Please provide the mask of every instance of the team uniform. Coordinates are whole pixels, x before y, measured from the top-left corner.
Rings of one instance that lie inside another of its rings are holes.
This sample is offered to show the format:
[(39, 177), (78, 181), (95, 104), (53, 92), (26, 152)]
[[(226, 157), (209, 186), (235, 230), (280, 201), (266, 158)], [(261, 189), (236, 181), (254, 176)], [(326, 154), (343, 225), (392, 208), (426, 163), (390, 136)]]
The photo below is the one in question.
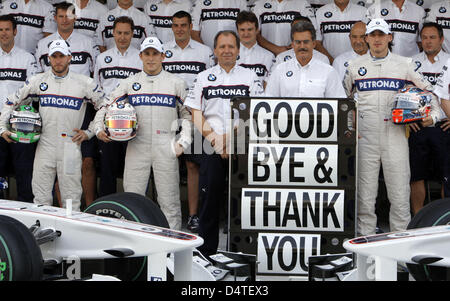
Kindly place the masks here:
[(97, 39), (96, 43), (97, 45), (106, 47), (108, 49), (113, 48), (115, 45), (113, 34), (113, 26), (115, 19), (121, 16), (126, 16), (132, 19), (134, 22), (135, 27), (133, 31), (133, 36), (131, 44), (134, 48), (139, 48), (142, 42), (146, 37), (155, 35), (153, 26), (149, 17), (144, 13), (139, 10), (133, 6), (127, 9), (123, 9), (118, 6), (117, 7), (107, 12), (107, 14), (102, 17), (96, 33)]
[(316, 39), (321, 41), (320, 31), (317, 25), (313, 10), (307, 1), (303, 0), (283, 0), (282, 2), (278, 2), (278, 0), (261, 0), (256, 2), (253, 11), (259, 20), (261, 34), (265, 39), (274, 44), (280, 46), (290, 45), (291, 41), (290, 33), (292, 20), (297, 16), (304, 16), (310, 19), (316, 31), (317, 36)]
[[(189, 146), (191, 139), (190, 113), (182, 104), (187, 92), (185, 82), (177, 76), (162, 70), (158, 75), (152, 76), (148, 75), (144, 72), (140, 72), (121, 81), (119, 85), (110, 95), (110, 99), (115, 101), (128, 99), (128, 101), (136, 110), (139, 129), (136, 137), (127, 144), (123, 182), (125, 191), (145, 195), (150, 174), (151, 168), (153, 169), (156, 188), (158, 196), (157, 200), (170, 225), (171, 229), (181, 229), (181, 210), (179, 186), (179, 180), (178, 161), (174, 151), (175, 133), (172, 129), (172, 125), (180, 118), (183, 120), (181, 133), (177, 142), (185, 148)], [(97, 134), (103, 128), (103, 119), (105, 108), (97, 113), (95, 120)]]
[(236, 31), (235, 21), (240, 11), (246, 10), (246, 4), (245, 0), (198, 0), (192, 10), (191, 16), (192, 14), (193, 31), (200, 31), (201, 38), (204, 44), (211, 48), (214, 48), (214, 38), (219, 31), (228, 30)]
[(14, 18), (17, 24), (17, 34), (15, 38), (15, 45), (30, 53), (34, 54), (39, 40), (40, 40), (44, 37), (44, 33), (52, 33), (56, 31), (56, 24), (53, 17), (54, 10), (52, 5), (43, 0), (30, 0), (26, 5), (24, 0), (8, 0), (0, 4), (0, 15), (11, 14)]
[(240, 53), (237, 60), (237, 64), (245, 68), (253, 70), (257, 75), (261, 82), (267, 81), (267, 78), (270, 72), (275, 61), (275, 56), (269, 51), (256, 44), (250, 48), (248, 48), (241, 43), (240, 48)]
[[(118, 85), (120, 81), (142, 71), (142, 62), (139, 56), (139, 51), (133, 47), (129, 47), (126, 52), (123, 54), (115, 47), (104, 52), (98, 56), (95, 66), (94, 79), (102, 88), (106, 95), (109, 95)], [(116, 192), (117, 183), (116, 179), (123, 175), (124, 164), (127, 142), (112, 141), (108, 143), (99, 142), (100, 154), (100, 169), (99, 196), (105, 196)]]
[(336, 70), (328, 64), (312, 58), (307, 65), (301, 66), (297, 59), (289, 60), (277, 66), (270, 75), (265, 91), (265, 96), (274, 97), (319, 97), (326, 98), (339, 97), (346, 98), (345, 92), (342, 86), (342, 82)]
[[(73, 31), (71, 35), (67, 38), (66, 42), (70, 45), (72, 58), (70, 66), (70, 70), (76, 73), (83, 74), (90, 77), (93, 74), (95, 61), (99, 53), (98, 49), (95, 45), (92, 39), (82, 34)], [(51, 69), (48, 53), (49, 51), (48, 47), (51, 42), (55, 40), (63, 40), (59, 33), (56, 32), (39, 41), (35, 55), (39, 72), (43, 72)]]
[(442, 70), (443, 71), (443, 75), (439, 78), (436, 84), (434, 91), (439, 98), (442, 99), (450, 100), (450, 70), (449, 72), (450, 64), (450, 59), (447, 59), (447, 61), (444, 66)]
[[(276, 56), (276, 59), (274, 64), (272, 67), (272, 69), (279, 65), (280, 64), (289, 60), (296, 57), (294, 49), (290, 49), (285, 51)], [(313, 50), (313, 58), (321, 61), (327, 64), (330, 64), (329, 58), (320, 52), (315, 50)]]
[(190, 13), (192, 9), (192, 5), (190, 1), (184, 0), (173, 0), (167, 4), (162, 1), (164, 0), (150, 0), (145, 4), (144, 11), (150, 18), (155, 30), (157, 37), (164, 43), (165, 43), (174, 39), (172, 28), (172, 17), (176, 12), (181, 11), (185, 11)]
[[(432, 90), (432, 85), (415, 70), (416, 66), (411, 58), (403, 57), (389, 52), (385, 58), (375, 59), (368, 53), (350, 61), (344, 80), (344, 87), (348, 96), (358, 92), (358, 129), (360, 137), (358, 141), (358, 196), (357, 229), (359, 234), (366, 235), (375, 234), (376, 222), (375, 206), (378, 188), (378, 180), (380, 167), (382, 163), (384, 177), (390, 205), (390, 231), (405, 230), (410, 220), (410, 170), (408, 144), (406, 136), (405, 126), (395, 124), (390, 120), (390, 116), (395, 94), (407, 84), (413, 84), (422, 89)], [(434, 121), (439, 110), (438, 105), (433, 101), (431, 112)]]
[[(449, 165), (448, 158), (449, 140), (448, 133), (444, 132), (440, 127), (446, 116), (442, 109), (441, 109), (435, 126), (431, 126), (424, 128), (417, 132), (411, 131), (409, 141), (409, 150), (411, 170), (411, 182), (415, 181), (424, 180), (432, 178), (436, 178), (443, 183), (445, 192), (450, 193), (448, 180), (449, 174), (448, 169)], [(450, 57), (450, 55), (441, 50), (435, 57), (435, 63), (431, 63), (423, 52), (413, 57), (415, 63), (419, 72), (434, 86), (440, 76), (442, 76), (444, 65)]]
[(386, 1), (382, 1), (379, 8), (376, 4), (369, 7), (367, 12), (368, 16), (368, 19), (379, 18), (383, 18), (388, 23), (393, 34), (393, 47), (392, 52), (407, 57), (411, 57), (419, 53), (419, 48), (417, 44), (420, 40), (420, 30), (423, 24), (426, 13), (423, 8), (415, 4), (409, 0), (405, 0), (401, 13), (397, 6), (390, 0)]
[[(186, 106), (203, 112), (203, 116), (211, 126), (215, 133), (220, 135), (228, 132), (227, 124), (231, 117), (230, 99), (234, 96), (257, 96), (262, 95), (263, 90), (260, 82), (256, 74), (253, 71), (236, 65), (228, 74), (219, 64), (200, 73), (197, 78), (193, 89), (190, 90), (189, 95), (185, 103)], [(205, 141), (200, 160), (200, 168), (199, 189), (200, 193), (199, 230), (199, 234), (204, 240), (204, 244), (198, 249), (203, 253), (207, 255), (215, 254), (217, 250), (219, 238), (219, 218), (221, 197), (225, 187), (225, 182), (226, 160), (223, 160), (219, 154), (213, 153), (210, 144)]]
[(448, 53), (450, 53), (450, 2), (446, 0), (439, 2), (432, 5), (425, 21), (431, 22), (435, 22), (439, 24), (442, 28), (444, 32), (444, 40), (443, 49)]
[[(18, 189), (17, 192), (17, 200), (24, 202), (33, 202), (33, 196), (31, 186), (33, 162), (36, 144), (8, 143), (2, 138), (0, 138), (0, 176), (5, 178), (8, 174), (8, 165), (11, 160), (13, 166)], [(22, 87), (26, 80), (30, 78), (37, 73), (36, 62), (34, 56), (16, 46), (15, 45), (8, 54), (0, 48), (0, 91), (2, 91), (0, 98), (0, 112), (3, 107), (8, 95), (13, 93), (21, 87)]]
[[(145, 5), (148, 0), (133, 0), (133, 6), (141, 11), (143, 11)], [(106, 5), (109, 11), (117, 7), (118, 6), (117, 1), (118, 0), (106, 0)]]
[[(33, 100), (39, 101), (39, 110), (42, 120), (42, 132), (37, 146), (33, 169), (32, 186), (34, 197), (34, 202), (38, 204), (52, 205), (53, 201), (52, 191), (56, 175), (57, 174), (62, 201), (65, 207), (66, 200), (72, 199), (73, 210), (80, 210), (82, 192), (81, 179), (81, 147), (72, 141), (73, 129), (82, 127), (87, 101), (92, 102), (97, 109), (103, 105), (103, 94), (92, 78), (69, 71), (65, 77), (58, 77), (50, 70), (44, 73), (38, 74), (28, 80), (26, 84), (14, 94), (10, 95), (0, 117), (0, 134), (6, 129), (7, 117), (14, 108), (22, 104), (26, 104)], [(93, 137), (94, 131), (85, 131), (89, 138)]]
[(340, 78), (343, 79), (348, 66), (350, 61), (355, 58), (360, 56), (355, 52), (356, 51), (351, 50), (344, 53), (343, 53), (335, 58), (332, 65), (338, 73)]
[(343, 53), (352, 50), (351, 44), (348, 36), (352, 27), (356, 22), (360, 21), (367, 23), (366, 13), (367, 9), (362, 6), (355, 4), (349, 2), (346, 8), (342, 12), (340, 8), (333, 2), (321, 7), (316, 13), (316, 18), (317, 24), (320, 29), (322, 38), (322, 43), (324, 47), (330, 54), (334, 58)]
[(89, 0), (85, 8), (82, 9), (78, 7), (75, 0), (70, 0), (69, 2), (74, 4), (76, 10), (77, 18), (74, 25), (74, 30), (79, 33), (83, 34), (91, 38), (96, 42), (96, 31), (99, 25), (101, 18), (107, 14), (108, 10), (106, 6), (100, 3), (96, 0)]

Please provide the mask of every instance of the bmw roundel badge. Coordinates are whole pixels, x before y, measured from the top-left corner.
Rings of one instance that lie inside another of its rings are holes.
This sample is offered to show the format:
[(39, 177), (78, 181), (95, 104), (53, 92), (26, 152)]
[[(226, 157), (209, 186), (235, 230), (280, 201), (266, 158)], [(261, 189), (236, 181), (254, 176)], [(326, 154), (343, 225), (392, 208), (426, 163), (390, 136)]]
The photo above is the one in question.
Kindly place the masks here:
[(323, 15), (327, 18), (331, 18), (333, 14), (331, 13), (333, 12), (327, 12)]
[(48, 88), (48, 84), (44, 82), (40, 84), (40, 90), (42, 91), (46, 91)]
[(110, 56), (106, 56), (104, 60), (106, 64), (107, 63), (111, 63), (112, 61), (112, 57)]
[(215, 81), (217, 79), (215, 75), (213, 74), (209, 74), (208, 79), (210, 81)]
[(293, 73), (292, 71), (288, 71), (286, 74), (287, 77), (292, 77)]
[(109, 15), (107, 19), (109, 22), (113, 22), (115, 20), (115, 16), (113, 15)]
[(360, 76), (364, 76), (367, 72), (367, 69), (365, 67), (361, 67), (360, 69), (359, 67), (358, 73)]
[(384, 7), (381, 11), (381, 15), (384, 16), (388, 15), (389, 11), (385, 8)]
[(133, 90), (137, 91), (141, 89), (141, 85), (140, 84), (136, 82), (136, 84), (135, 82), (132, 86)]
[(150, 7), (151, 12), (152, 11), (156, 11), (158, 8), (158, 6), (154, 4), (153, 3)]
[(10, 5), (10, 8), (13, 9), (17, 9), (18, 7), (17, 3), (16, 2), (12, 2)]
[(168, 49), (165, 53), (165, 55), (167, 58), (171, 58), (173, 56), (173, 52), (169, 50)]

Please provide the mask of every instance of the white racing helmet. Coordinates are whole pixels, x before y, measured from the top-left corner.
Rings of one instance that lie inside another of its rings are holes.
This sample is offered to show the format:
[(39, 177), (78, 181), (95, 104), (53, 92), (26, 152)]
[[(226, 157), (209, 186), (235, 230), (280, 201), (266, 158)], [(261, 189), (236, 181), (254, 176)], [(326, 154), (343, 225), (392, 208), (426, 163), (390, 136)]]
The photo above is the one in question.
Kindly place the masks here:
[(136, 136), (137, 128), (138, 128), (136, 111), (135, 111), (134, 107), (129, 104), (122, 101), (119, 101), (109, 106), (106, 113), (104, 122), (105, 126), (105, 131), (111, 140), (118, 141), (128, 141), (132, 139)]

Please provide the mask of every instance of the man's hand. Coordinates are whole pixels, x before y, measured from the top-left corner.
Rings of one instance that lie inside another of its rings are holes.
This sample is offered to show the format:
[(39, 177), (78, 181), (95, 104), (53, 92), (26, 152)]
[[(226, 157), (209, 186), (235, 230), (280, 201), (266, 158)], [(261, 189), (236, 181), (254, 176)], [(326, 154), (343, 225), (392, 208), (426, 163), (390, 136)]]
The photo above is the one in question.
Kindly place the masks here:
[(100, 131), (97, 135), (97, 138), (102, 141), (106, 143), (108, 143), (112, 141), (108, 136), (104, 130)]
[(9, 143), (15, 143), (15, 141), (10, 138), (11, 134), (11, 132), (7, 130), (6, 130), (1, 134), (3, 135), (1, 135), (3, 139), (4, 139)]
[(407, 125), (409, 126), (409, 128), (413, 131), (417, 133), (421, 129), (418, 123), (411, 123)]
[(184, 150), (182, 146), (179, 143), (175, 142), (174, 144), (174, 148), (176, 156), (177, 157), (178, 157), (183, 154)]
[(76, 128), (76, 129), (72, 130), (77, 133), (72, 137), (72, 140), (73, 142), (79, 144), (77, 145), (81, 145), (82, 142), (86, 140), (88, 140), (88, 135), (82, 130)]
[(421, 124), (423, 127), (427, 127), (433, 125), (433, 118), (431, 116), (427, 116), (429, 117), (424, 118), (421, 123)]
[(443, 119), (443, 124), (440, 125), (440, 127), (443, 131), (447, 131), (450, 127), (450, 120), (448, 119), (444, 120)]

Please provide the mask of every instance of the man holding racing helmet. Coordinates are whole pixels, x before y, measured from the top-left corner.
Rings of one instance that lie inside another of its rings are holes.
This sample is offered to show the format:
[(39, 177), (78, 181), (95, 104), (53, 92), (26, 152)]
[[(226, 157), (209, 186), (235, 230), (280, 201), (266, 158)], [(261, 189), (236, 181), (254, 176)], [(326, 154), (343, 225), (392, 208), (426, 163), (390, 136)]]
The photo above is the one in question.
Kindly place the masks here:
[[(360, 137), (358, 145), (358, 193), (357, 232), (362, 235), (375, 234), (377, 219), (375, 212), (375, 206), (378, 188), (378, 181), (380, 166), (382, 165), (390, 206), (390, 231), (405, 230), (410, 220), (410, 173), (408, 143), (405, 126), (394, 124), (391, 120), (391, 112), (395, 94), (402, 88), (411, 82), (420, 89), (431, 90), (433, 86), (416, 71), (416, 67), (411, 58), (404, 57), (391, 53), (390, 44), (393, 38), (389, 25), (382, 19), (372, 19), (367, 26), (365, 39), (369, 47), (368, 53), (351, 61), (344, 77), (344, 87), (348, 96), (358, 93), (358, 129)], [(434, 124), (439, 108), (435, 100), (432, 104), (431, 115), (422, 121), (423, 126)]]

